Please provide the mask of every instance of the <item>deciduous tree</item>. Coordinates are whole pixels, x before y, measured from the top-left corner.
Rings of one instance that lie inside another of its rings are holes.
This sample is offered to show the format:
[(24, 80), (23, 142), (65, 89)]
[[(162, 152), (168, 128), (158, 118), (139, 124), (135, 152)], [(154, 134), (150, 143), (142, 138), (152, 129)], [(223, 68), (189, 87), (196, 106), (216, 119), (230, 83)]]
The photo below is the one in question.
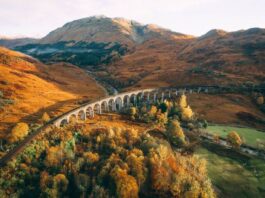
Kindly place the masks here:
[(171, 141), (173, 143), (177, 145), (181, 146), (186, 143), (185, 139), (185, 135), (180, 125), (179, 121), (175, 120), (174, 120), (170, 121), (170, 122), (167, 127), (166, 133), (169, 138)]
[(48, 122), (50, 119), (50, 115), (49, 117), (48, 113), (44, 112), (42, 116), (41, 121), (44, 123)]
[(13, 128), (9, 137), (8, 136), (8, 141), (11, 143), (13, 143), (23, 139), (24, 137), (28, 135), (29, 129), (28, 124), (26, 123), (20, 122), (22, 123), (17, 123), (14, 128)]
[(241, 146), (242, 142), (243, 143), (241, 138), (237, 132), (233, 131), (231, 132), (227, 135), (227, 139), (228, 141), (232, 146), (237, 148)]

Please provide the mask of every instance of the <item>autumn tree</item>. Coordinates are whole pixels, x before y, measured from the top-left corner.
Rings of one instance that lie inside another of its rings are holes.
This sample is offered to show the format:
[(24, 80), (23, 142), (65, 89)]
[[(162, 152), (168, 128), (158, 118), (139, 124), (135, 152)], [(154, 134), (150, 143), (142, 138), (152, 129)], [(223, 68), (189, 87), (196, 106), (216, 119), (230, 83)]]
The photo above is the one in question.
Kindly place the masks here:
[(146, 178), (147, 174), (147, 169), (145, 166), (145, 158), (142, 151), (138, 149), (133, 149), (128, 156), (127, 155), (126, 161), (130, 168), (131, 175), (133, 175), (136, 179), (139, 187), (143, 184)]
[(190, 107), (190, 106), (185, 107), (187, 108), (183, 108), (181, 114), (182, 112), (181, 116), (182, 120), (187, 121), (191, 120), (193, 116), (193, 112), (191, 108)]
[(187, 121), (191, 120), (193, 116), (193, 112), (189, 105), (188, 106), (186, 95), (183, 94), (180, 99), (179, 104), (181, 112), (181, 119), (185, 121)]
[(84, 158), (86, 163), (89, 165), (91, 165), (99, 161), (99, 157), (98, 153), (89, 152), (85, 152), (83, 155), (83, 159)]
[(118, 166), (115, 166), (113, 170), (111, 171), (111, 175), (115, 182), (116, 186), (116, 191), (117, 197), (122, 198), (138, 198), (138, 194), (139, 190), (138, 187), (137, 182), (133, 176), (128, 175), (127, 171), (122, 169)]
[(167, 112), (163, 113), (162, 114), (160, 110), (158, 113), (157, 111), (156, 117), (156, 121), (159, 126), (164, 127), (165, 124), (167, 124), (168, 120)]
[(23, 139), (24, 137), (28, 135), (29, 129), (29, 127), (27, 123), (20, 122), (22, 123), (17, 123), (13, 129), (12, 128), (11, 133), (8, 137), (8, 142), (13, 143)]
[(57, 174), (56, 177), (55, 175), (53, 179), (54, 183), (54, 188), (56, 188), (58, 192), (65, 192), (67, 189), (69, 181), (68, 180), (64, 174)]
[(54, 146), (47, 148), (46, 154), (45, 165), (49, 167), (57, 167), (63, 164), (62, 163), (62, 162), (65, 156), (65, 154), (63, 150), (64, 149), (59, 146)]
[(148, 115), (152, 118), (154, 118), (157, 112), (157, 107), (153, 105), (152, 105), (148, 113)]
[(170, 121), (167, 127), (166, 133), (172, 143), (180, 146), (186, 143), (185, 139), (185, 135), (180, 125), (179, 121), (175, 120), (171, 120), (173, 121)]
[(238, 148), (240, 147), (243, 142), (241, 138), (237, 132), (233, 131), (231, 132), (227, 135), (227, 140), (233, 147)]
[(182, 94), (179, 101), (179, 105), (181, 109), (186, 108), (188, 106), (187, 101), (186, 95)]
[(41, 120), (43, 123), (47, 123), (50, 119), (50, 115), (49, 117), (48, 113), (44, 112), (42, 116)]
[(131, 117), (132, 120), (135, 120), (135, 117), (137, 113), (137, 108), (135, 107), (131, 107), (129, 111), (129, 113)]

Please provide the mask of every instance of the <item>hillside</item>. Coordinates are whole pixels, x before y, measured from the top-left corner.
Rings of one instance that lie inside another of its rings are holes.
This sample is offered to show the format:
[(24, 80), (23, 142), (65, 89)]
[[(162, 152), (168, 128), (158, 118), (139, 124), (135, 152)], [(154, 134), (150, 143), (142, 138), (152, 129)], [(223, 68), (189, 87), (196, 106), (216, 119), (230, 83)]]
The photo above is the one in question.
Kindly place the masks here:
[(59, 114), (76, 105), (77, 105), (77, 101), (82, 101), (91, 100), (105, 95), (105, 90), (97, 84), (94, 80), (90, 79), (84, 71), (75, 66), (68, 64), (63, 64), (45, 65), (34, 59), (26, 55), (0, 47), (0, 89), (1, 93), (0, 114), (0, 130), (3, 136), (8, 131), (7, 129), (17, 122), (22, 120), (30, 123), (35, 122), (40, 118), (43, 112), (47, 111), (52, 116)]
[(239, 85), (246, 82), (250, 82), (257, 84), (264, 82), (265, 78), (264, 58), (265, 52), (265, 30), (256, 28), (244, 31), (232, 32), (230, 33), (219, 30), (213, 30), (201, 37), (183, 40), (167, 42), (161, 40), (155, 41), (149, 41), (139, 46), (132, 52), (127, 54), (117, 61), (108, 66), (106, 70), (111, 74), (113, 74), (113, 78), (119, 81), (121, 86), (128, 80), (142, 73), (141, 77), (135, 81), (137, 87), (156, 86), (172, 86), (190, 84), (196, 84), (211, 85), (222, 84), (226, 85), (230, 84)]
[(34, 43), (38, 41), (38, 39), (30, 38), (14, 38), (16, 39), (8, 38), (0, 37), (0, 46), (3, 46), (9, 48), (13, 48), (19, 46), (26, 45), (32, 43)]
[(36, 43), (16, 47), (15, 49), (22, 52), (37, 58), (46, 63), (52, 63), (60, 61), (67, 62), (93, 71), (102, 79), (120, 89), (131, 87), (143, 87), (172, 86), (188, 84), (203, 85), (229, 84), (240, 85), (247, 82), (257, 84), (264, 82), (265, 76), (264, 60), (265, 50), (264, 46), (265, 40), (265, 29), (255, 28), (233, 32), (227, 32), (223, 30), (212, 30), (200, 37), (196, 37), (174, 32), (151, 24), (144, 25), (137, 22), (120, 18), (110, 18), (102, 16), (97, 16), (80, 19), (70, 22), (59, 28), (53, 31)]
[(102, 16), (97, 16), (80, 19), (70, 22), (59, 28), (51, 32), (46, 36), (35, 43), (15, 47), (14, 49), (33, 56), (46, 63), (50, 63), (54, 62), (63, 61), (83, 67), (87, 67), (91, 70), (106, 70), (101, 66), (108, 65), (120, 60), (126, 54), (134, 52), (137, 46), (146, 45), (143, 43), (153, 40), (157, 40), (168, 43), (172, 42), (177, 44), (179, 40), (183, 40), (182, 44), (186, 39), (193, 38), (192, 36), (176, 33), (166, 29), (151, 24), (143, 25), (137, 22), (121, 18), (110, 18)]

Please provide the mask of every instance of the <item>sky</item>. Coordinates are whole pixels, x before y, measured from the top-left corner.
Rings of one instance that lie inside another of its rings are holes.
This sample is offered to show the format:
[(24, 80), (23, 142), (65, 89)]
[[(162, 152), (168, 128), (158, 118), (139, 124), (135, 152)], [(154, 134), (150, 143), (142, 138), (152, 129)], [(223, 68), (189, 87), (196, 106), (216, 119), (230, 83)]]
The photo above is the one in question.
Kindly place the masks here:
[(121, 17), (134, 20), (144, 24), (155, 24), (160, 26), (178, 32), (198, 36), (202, 35), (212, 29), (222, 29), (228, 31), (233, 31), (255, 27), (265, 28), (265, 0), (0, 0), (0, 36), (15, 37), (34, 37), (39, 38), (44, 36), (53, 30), (64, 25), (66, 23), (81, 18), (97, 15), (104, 15), (108, 17)]

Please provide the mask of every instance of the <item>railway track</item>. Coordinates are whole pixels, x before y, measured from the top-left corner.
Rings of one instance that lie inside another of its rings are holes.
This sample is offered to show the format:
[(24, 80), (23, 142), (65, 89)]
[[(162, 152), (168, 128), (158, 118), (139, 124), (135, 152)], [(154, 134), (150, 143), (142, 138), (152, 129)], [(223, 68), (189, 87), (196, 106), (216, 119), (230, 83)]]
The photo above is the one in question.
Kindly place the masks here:
[[(0, 159), (0, 167), (2, 167), (6, 164), (13, 158), (15, 157), (22, 152), (27, 145), (31, 143), (35, 138), (49, 127), (53, 126), (51, 125), (56, 125), (56, 122), (71, 113), (81, 108), (96, 102), (98, 101), (94, 101), (94, 102), (86, 104), (81, 105), (81, 106), (67, 112), (59, 116), (54, 118), (48, 122), (43, 126), (39, 128), (35, 131), (33, 132), (23, 140), (14, 148), (6, 154)], [(168, 90), (170, 90), (174, 92), (175, 90), (186, 91), (189, 93), (192, 93), (187, 91), (191, 90), (204, 90), (204, 93), (213, 93), (217, 91), (217, 90), (222, 93), (223, 92), (231, 92), (231, 90), (235, 90), (235, 87), (230, 87), (210, 86), (181, 86), (177, 87), (167, 88), (147, 89), (151, 92), (158, 92), (158, 91), (162, 92)], [(242, 88), (235, 91), (236, 92), (249, 92), (254, 91), (265, 92), (265, 88)], [(102, 99), (100, 100), (105, 100), (108, 98), (115, 97), (119, 97), (119, 95), (123, 95), (134, 92), (137, 93), (142, 93), (141, 90), (137, 90), (131, 92), (121, 93), (114, 96), (109, 96)]]

